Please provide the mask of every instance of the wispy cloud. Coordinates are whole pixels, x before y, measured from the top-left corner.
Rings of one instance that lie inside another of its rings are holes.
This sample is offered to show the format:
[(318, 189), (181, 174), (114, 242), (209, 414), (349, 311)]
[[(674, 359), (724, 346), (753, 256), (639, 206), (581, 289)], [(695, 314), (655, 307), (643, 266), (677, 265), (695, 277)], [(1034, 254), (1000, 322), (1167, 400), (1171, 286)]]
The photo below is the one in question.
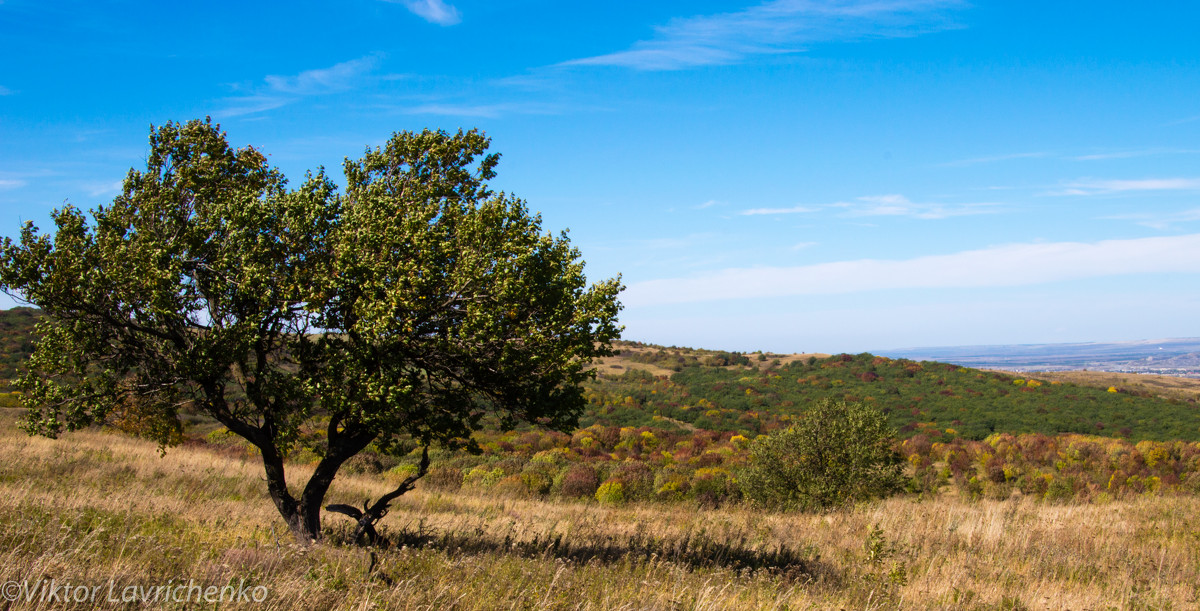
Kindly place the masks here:
[(998, 204), (991, 203), (975, 203), (957, 204), (923, 203), (912, 202), (906, 196), (895, 194), (874, 196), (864, 196), (850, 202), (840, 202), (818, 206), (809, 206), (801, 205), (785, 208), (757, 208), (740, 211), (740, 215), (770, 215), (818, 212), (827, 209), (839, 210), (844, 217), (902, 216), (930, 220), (961, 216), (996, 213)]
[(1023, 286), (1090, 278), (1143, 273), (1200, 272), (1200, 234), (1180, 236), (1101, 241), (1093, 243), (1062, 242), (1056, 243), (1025, 243), (902, 260), (857, 260), (791, 267), (730, 268), (692, 277), (653, 280), (632, 284), (621, 297), (628, 307), (726, 300), (828, 294), (841, 294), (894, 289), (974, 288)]
[(1115, 180), (1083, 179), (1062, 184), (1062, 188), (1046, 192), (1045, 195), (1062, 196), (1085, 196), (1132, 192), (1179, 191), (1200, 190), (1200, 178), (1153, 178), (1151, 179)]
[(1117, 159), (1123, 159), (1158, 155), (1181, 154), (1189, 154), (1200, 153), (1200, 150), (1190, 149), (1156, 148), (1148, 148), (1146, 149), (1116, 151), (1101, 153), (1096, 153), (1076, 156), (1069, 158), (1076, 161), (1099, 161)]
[(444, 26), (451, 26), (461, 22), (461, 15), (456, 8), (440, 0), (385, 0), (389, 2), (403, 4), (409, 11), (429, 22)]
[(950, 0), (773, 0), (742, 11), (675, 19), (657, 28), (652, 39), (637, 42), (627, 50), (564, 62), (564, 66), (616, 66), (649, 71), (676, 70), (708, 65), (737, 63), (757, 55), (795, 52), (808, 43), (894, 37), (909, 37), (956, 26), (947, 17), (947, 9), (960, 6), (961, 2)]
[(1200, 150), (1189, 149), (1156, 147), (1152, 148), (1125, 150), (1079, 154), (1054, 153), (1048, 152), (1024, 152), (962, 159), (940, 163), (937, 167), (962, 167), (1024, 159), (1054, 159), (1076, 161), (1096, 161), (1132, 158), (1157, 155), (1186, 154), (1200, 153)]
[(877, 196), (866, 196), (858, 198), (856, 202), (843, 202), (831, 206), (845, 209), (845, 215), (855, 217), (878, 216), (903, 216), (931, 220), (941, 219), (953, 217), (995, 213), (999, 204), (991, 203), (943, 204), (939, 203), (915, 203), (902, 195), (892, 194)]
[(231, 117), (261, 113), (288, 105), (306, 97), (332, 94), (351, 90), (362, 85), (369, 75), (379, 64), (380, 54), (373, 54), (368, 56), (336, 64), (330, 67), (303, 71), (295, 75), (269, 75), (263, 78), (265, 86), (256, 87), (254, 92), (248, 95), (226, 98), (222, 100), (225, 106), (218, 114)]
[(809, 206), (797, 205), (797, 206), (782, 208), (758, 208), (743, 210), (738, 214), (745, 215), (772, 215), (785, 214), (808, 213), (819, 211), (821, 208)]
[(942, 167), (959, 167), (1001, 162), (1019, 159), (1042, 158), (1049, 156), (1049, 153), (1043, 152), (1025, 152), (1021, 153), (1016, 153), (972, 158), (956, 160), (937, 164)]
[(87, 183), (81, 186), (90, 197), (97, 197), (110, 195), (114, 195), (120, 192), (123, 186), (123, 180), (116, 181), (98, 182)]
[(23, 180), (13, 179), (0, 179), (0, 190), (7, 190), (20, 188), (26, 186), (27, 182)]
[(0, 86), (0, 96), (5, 96), (12, 95), (14, 92), (10, 89), (6, 87), (2, 86)]
[(220, 111), (219, 115), (231, 117), (260, 113), (284, 106), (294, 100), (289, 98), (277, 96), (265, 96), (257, 95), (223, 99), (226, 107)]
[(1175, 126), (1179, 125), (1193, 122), (1200, 121), (1200, 115), (1195, 115), (1167, 123), (1166, 122), (1165, 126)]
[(1200, 221), (1200, 208), (1164, 214), (1152, 213), (1135, 213), (1100, 217), (1107, 220), (1123, 220), (1132, 221), (1140, 225), (1160, 230), (1166, 230), (1177, 224), (1182, 223)]
[(699, 205), (692, 207), (695, 209), (706, 209), (711, 207), (723, 205), (724, 203), (717, 200), (711, 200), (711, 199)]
[(272, 91), (299, 96), (318, 95), (345, 91), (355, 86), (363, 76), (373, 70), (378, 64), (378, 55), (372, 55), (336, 64), (328, 68), (308, 70), (292, 76), (267, 75), (264, 80)]
[(542, 103), (513, 103), (479, 104), (430, 103), (399, 109), (400, 112), (407, 114), (420, 114), (450, 116), (494, 118), (510, 114), (543, 115), (559, 114), (562, 110), (554, 105)]

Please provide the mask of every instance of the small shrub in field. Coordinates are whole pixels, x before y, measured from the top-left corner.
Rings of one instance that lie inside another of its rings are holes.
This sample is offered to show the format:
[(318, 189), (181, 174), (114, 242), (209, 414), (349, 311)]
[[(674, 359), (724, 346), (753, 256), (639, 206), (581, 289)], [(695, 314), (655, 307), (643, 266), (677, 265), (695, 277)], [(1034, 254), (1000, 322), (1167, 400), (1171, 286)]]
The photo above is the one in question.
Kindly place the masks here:
[(503, 477), (492, 487), (492, 491), (497, 494), (505, 497), (520, 498), (527, 498), (531, 495), (531, 491), (527, 486), (525, 481), (520, 474), (516, 474)]
[(565, 469), (560, 476), (560, 481), (556, 483), (559, 495), (566, 498), (585, 498), (592, 497), (596, 492), (599, 485), (599, 478), (595, 471), (590, 465), (582, 464), (575, 464)]
[(809, 409), (796, 427), (755, 439), (750, 450), (750, 463), (739, 479), (742, 491), (747, 498), (765, 507), (819, 510), (857, 501), (886, 496), (901, 491), (904, 486), (904, 460), (893, 448), (894, 431), (888, 427), (886, 416), (877, 408), (869, 404), (822, 400)]
[(378, 454), (364, 452), (356, 455), (347, 460), (343, 466), (345, 472), (353, 474), (378, 474), (384, 471), (386, 467), (384, 462)]
[(504, 476), (504, 471), (500, 468), (489, 469), (483, 464), (472, 469), (463, 479), (463, 484), (468, 486), (482, 488), (490, 488), (499, 482)]
[(1032, 471), (1021, 476), (1018, 480), (1017, 484), (1022, 493), (1026, 495), (1035, 496), (1043, 495), (1047, 491), (1048, 483), (1046, 479), (1038, 472)]
[(602, 504), (609, 505), (616, 505), (625, 502), (625, 489), (623, 483), (618, 480), (609, 480), (601, 484), (597, 490), (595, 496), (596, 500)]
[(691, 494), (702, 507), (709, 508), (715, 508), (729, 501), (735, 500), (738, 496), (738, 490), (733, 478), (725, 469), (709, 467), (696, 470), (691, 481)]
[(686, 479), (678, 476), (666, 479), (660, 484), (656, 484), (656, 495), (658, 499), (668, 501), (677, 501), (683, 498), (690, 487)]
[(428, 472), (420, 482), (425, 486), (436, 490), (451, 491), (458, 490), (463, 485), (463, 474), (461, 470), (451, 467), (434, 467)]
[(528, 470), (521, 473), (519, 476), (527, 491), (532, 494), (538, 496), (544, 496), (550, 492), (552, 485), (552, 479), (544, 473), (539, 471), (530, 471)]
[(1049, 481), (1044, 496), (1045, 501), (1058, 502), (1063, 502), (1071, 500), (1075, 496), (1074, 483), (1073, 478), (1065, 477), (1056, 477)]
[(654, 483), (655, 476), (653, 470), (646, 463), (638, 461), (631, 461), (621, 465), (611, 473), (611, 479), (617, 479), (622, 483), (625, 500), (640, 500), (652, 498), (655, 492)]

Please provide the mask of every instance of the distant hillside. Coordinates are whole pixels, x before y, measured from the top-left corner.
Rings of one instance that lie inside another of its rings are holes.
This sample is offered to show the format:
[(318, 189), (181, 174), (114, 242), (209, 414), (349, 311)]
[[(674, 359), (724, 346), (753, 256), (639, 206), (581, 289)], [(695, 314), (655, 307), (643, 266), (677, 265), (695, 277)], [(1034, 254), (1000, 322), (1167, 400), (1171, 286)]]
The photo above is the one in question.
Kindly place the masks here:
[(9, 380), (16, 376), (18, 367), (26, 361), (33, 351), (33, 338), (34, 326), (42, 317), (42, 311), (34, 308), (20, 307), (7, 310), (0, 310), (0, 388), (7, 387)]
[(1163, 398), (1148, 387), (1128, 385), (1095, 387), (961, 367), (952, 364), (893, 359), (869, 354), (795, 357), (730, 353), (737, 361), (725, 366), (685, 349), (651, 349), (648, 354), (661, 363), (681, 363), (680, 371), (661, 376), (632, 364), (649, 359), (646, 347), (639, 345), (627, 356), (630, 364), (619, 369), (620, 362), (609, 362), (600, 379), (591, 386), (591, 408), (582, 423), (615, 426), (670, 426), (736, 432), (752, 435), (785, 426), (814, 401), (825, 398), (866, 401), (880, 406), (904, 436), (922, 434), (980, 439), (994, 432), (1029, 433), (1081, 433), (1142, 439), (1200, 439), (1200, 411), (1195, 394)]
[(931, 347), (880, 351), (889, 357), (916, 360), (932, 360), (985, 369), (1002, 369), (1014, 371), (1043, 371), (1092, 370), (1131, 373), (1145, 373), (1200, 377), (1200, 337), (1122, 342), (1058, 344)]
[[(850, 355), (748, 353), (656, 346), (633, 342), (618, 342), (619, 354), (599, 361), (599, 378), (588, 385), (589, 406), (580, 424), (690, 430), (731, 431), (752, 435), (785, 427), (811, 403), (824, 398), (859, 400), (877, 404), (888, 414), (892, 424), (906, 437), (921, 433), (933, 438), (982, 438), (994, 432), (1029, 433), (1078, 433), (1154, 440), (1200, 440), (1200, 382), (1151, 376), (1106, 377), (1090, 372), (1027, 376), (973, 369), (945, 363), (895, 359), (868, 354)], [(38, 309), (18, 308), (0, 312), (0, 386), (6, 385), (32, 351), (32, 328), (42, 315)], [(0, 399), (11, 400), (9, 394), (0, 392)]]

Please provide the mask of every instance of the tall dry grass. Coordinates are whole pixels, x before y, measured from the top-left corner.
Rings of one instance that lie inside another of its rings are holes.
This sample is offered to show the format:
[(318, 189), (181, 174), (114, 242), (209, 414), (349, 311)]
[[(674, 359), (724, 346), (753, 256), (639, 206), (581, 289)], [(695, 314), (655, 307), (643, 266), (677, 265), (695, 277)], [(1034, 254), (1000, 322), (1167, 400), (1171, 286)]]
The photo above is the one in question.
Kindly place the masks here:
[[(197, 448), (177, 448), (160, 457), (154, 444), (99, 432), (75, 433), (56, 440), (27, 437), (13, 428), (11, 412), (0, 423), (0, 581), (52, 579), (90, 585), (150, 585), (188, 581), (219, 586), (244, 582), (270, 590), (265, 601), (222, 606), (275, 609), (1102, 609), (1184, 609), (1200, 607), (1200, 502), (1196, 498), (1147, 496), (1101, 504), (1054, 505), (1032, 500), (968, 501), (948, 493), (926, 501), (906, 496), (827, 515), (778, 515), (739, 508), (705, 511), (682, 505), (604, 507), (591, 503), (540, 502), (418, 490), (402, 498), (382, 524), (395, 546), (373, 553), (343, 544), (349, 527), (341, 516), (327, 516), (328, 543), (310, 547), (294, 545), (266, 495), (258, 463)], [(342, 476), (337, 481), (328, 501), (357, 503), (388, 490), (388, 482), (363, 476)], [(107, 603), (102, 595), (94, 605), (30, 601), (4, 608), (138, 608), (138, 604)]]

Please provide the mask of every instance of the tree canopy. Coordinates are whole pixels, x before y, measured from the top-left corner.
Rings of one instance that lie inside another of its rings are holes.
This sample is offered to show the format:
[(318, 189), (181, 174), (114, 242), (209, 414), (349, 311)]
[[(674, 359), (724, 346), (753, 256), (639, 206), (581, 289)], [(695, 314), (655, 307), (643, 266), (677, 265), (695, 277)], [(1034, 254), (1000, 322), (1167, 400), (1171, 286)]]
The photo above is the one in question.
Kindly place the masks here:
[[(254, 147), (233, 149), (218, 126), (207, 120), (152, 128), (146, 169), (129, 171), (119, 197), (87, 214), (70, 205), (55, 211), (53, 235), (26, 223), (17, 242), (6, 239), (0, 249), (0, 287), (48, 313), (38, 327), (41, 338), (18, 385), (25, 393), (28, 431), (50, 436), (135, 413), (145, 424), (143, 432), (167, 445), (177, 438), (181, 408), (208, 414), (260, 449), (272, 500), (295, 534), (303, 539), (320, 538), (320, 506), (341, 464), (373, 443), (386, 450), (407, 439), (421, 446), (469, 444), (472, 432), (488, 419), (503, 427), (526, 421), (562, 429), (573, 425), (586, 403), (579, 384), (594, 373), (587, 364), (608, 352), (618, 335), (619, 278), (588, 285), (579, 253), (564, 234), (547, 234), (522, 200), (488, 189), (499, 155), (486, 153), (490, 141), (479, 131), (399, 133), (358, 160), (346, 160), (344, 193), (319, 169), (293, 189)], [(299, 447), (309, 447), (322, 458), (297, 499), (287, 485), (285, 457)]]

